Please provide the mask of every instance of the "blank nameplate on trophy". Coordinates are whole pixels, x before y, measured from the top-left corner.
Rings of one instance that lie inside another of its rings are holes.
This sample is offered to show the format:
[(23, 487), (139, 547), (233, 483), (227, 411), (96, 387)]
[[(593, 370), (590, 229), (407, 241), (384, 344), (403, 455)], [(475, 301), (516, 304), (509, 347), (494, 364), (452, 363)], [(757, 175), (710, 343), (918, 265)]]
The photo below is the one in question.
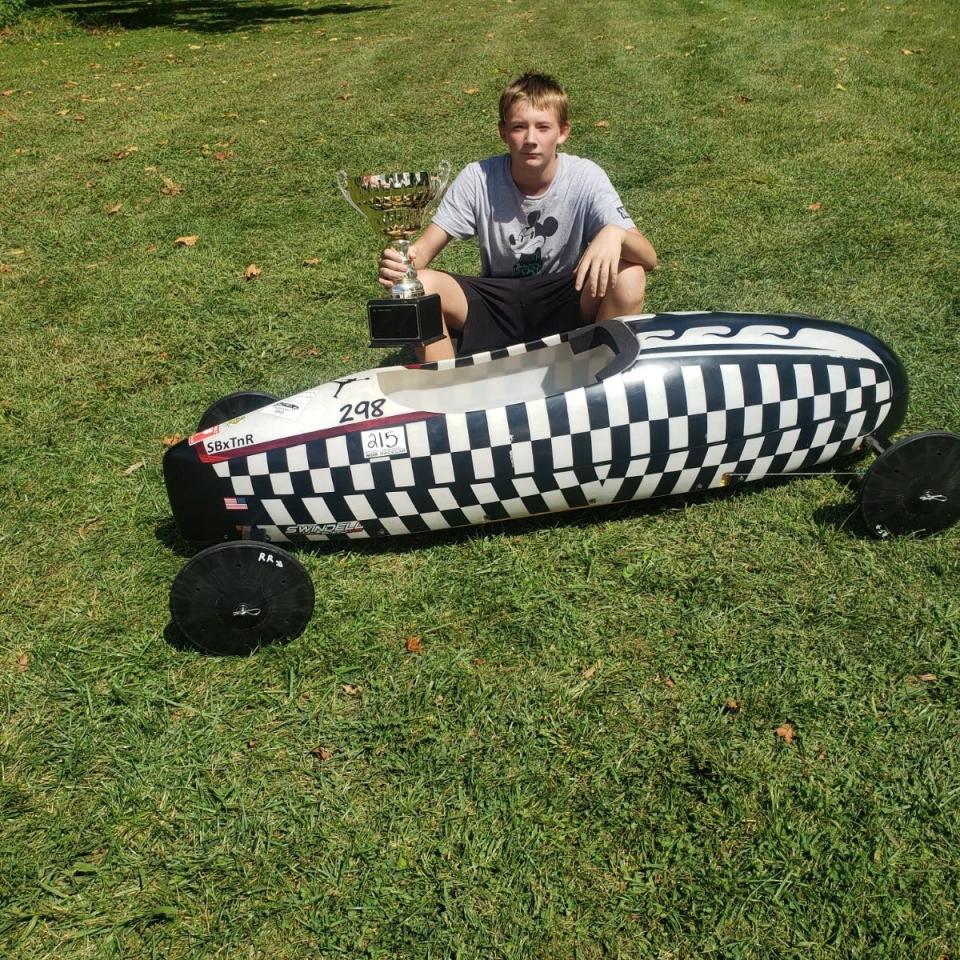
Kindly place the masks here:
[(401, 346), (410, 344), (425, 345), (443, 339), (443, 327), (439, 294), (431, 294), (414, 300), (392, 299), (368, 300), (368, 322), (371, 347)]

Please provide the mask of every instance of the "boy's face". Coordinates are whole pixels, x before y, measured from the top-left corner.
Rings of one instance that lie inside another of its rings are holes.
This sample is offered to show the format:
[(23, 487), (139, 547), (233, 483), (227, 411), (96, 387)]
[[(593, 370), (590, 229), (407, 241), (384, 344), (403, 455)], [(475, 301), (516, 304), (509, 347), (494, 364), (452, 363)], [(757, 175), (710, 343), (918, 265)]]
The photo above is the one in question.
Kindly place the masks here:
[(520, 100), (512, 105), (504, 122), (499, 125), (500, 137), (510, 151), (514, 172), (540, 173), (555, 159), (557, 146), (565, 142), (569, 134), (569, 124), (561, 126), (553, 109), (535, 109), (527, 100)]

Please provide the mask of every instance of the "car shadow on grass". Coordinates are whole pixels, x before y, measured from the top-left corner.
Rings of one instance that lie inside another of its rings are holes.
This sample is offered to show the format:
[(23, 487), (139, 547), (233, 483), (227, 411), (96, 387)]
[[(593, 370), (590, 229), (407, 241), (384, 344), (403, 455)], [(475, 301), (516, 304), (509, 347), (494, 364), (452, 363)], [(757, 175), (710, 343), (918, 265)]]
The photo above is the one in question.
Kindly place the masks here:
[(119, 27), (129, 30), (162, 27), (186, 28), (196, 32), (233, 32), (291, 20), (314, 20), (320, 17), (342, 14), (354, 14), (390, 8), (385, 4), (352, 5), (347, 3), (328, 3), (312, 7), (277, 2), (241, 3), (227, 3), (216, 0), (168, 0), (146, 4), (135, 0), (74, 0), (70, 3), (59, 0), (34, 0), (31, 6), (61, 13), (85, 27)]

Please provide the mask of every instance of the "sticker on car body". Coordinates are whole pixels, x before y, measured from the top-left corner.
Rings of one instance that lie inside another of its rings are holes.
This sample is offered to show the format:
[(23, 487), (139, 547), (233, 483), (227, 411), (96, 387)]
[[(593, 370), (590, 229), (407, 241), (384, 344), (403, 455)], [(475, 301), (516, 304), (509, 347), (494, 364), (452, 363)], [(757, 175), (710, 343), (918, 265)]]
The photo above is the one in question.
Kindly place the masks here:
[(403, 424), (380, 429), (361, 431), (361, 440), (365, 459), (371, 459), (408, 454), (406, 430)]

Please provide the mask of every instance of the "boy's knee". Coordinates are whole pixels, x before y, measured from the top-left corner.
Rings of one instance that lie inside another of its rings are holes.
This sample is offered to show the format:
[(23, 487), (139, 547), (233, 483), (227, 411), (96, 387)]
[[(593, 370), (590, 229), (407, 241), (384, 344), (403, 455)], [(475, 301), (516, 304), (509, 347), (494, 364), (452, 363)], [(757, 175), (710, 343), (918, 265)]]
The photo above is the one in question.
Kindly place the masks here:
[(621, 267), (618, 273), (616, 286), (609, 288), (601, 301), (599, 313), (602, 319), (620, 314), (638, 313), (642, 311), (645, 294), (646, 280), (646, 273), (643, 267), (638, 264), (621, 262)]

